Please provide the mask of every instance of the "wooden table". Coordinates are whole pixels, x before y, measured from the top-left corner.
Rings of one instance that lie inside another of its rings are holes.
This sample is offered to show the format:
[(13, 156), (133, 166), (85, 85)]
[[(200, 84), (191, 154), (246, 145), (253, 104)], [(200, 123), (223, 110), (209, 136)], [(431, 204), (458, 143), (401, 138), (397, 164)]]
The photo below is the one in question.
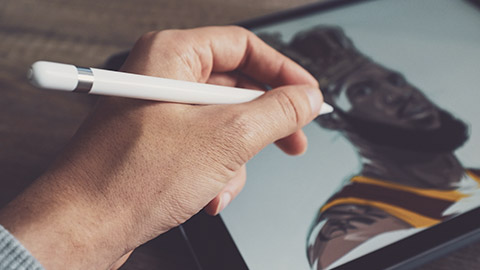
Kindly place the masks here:
[[(1, 0), (0, 5), (0, 207), (8, 202), (44, 171), (73, 135), (96, 101), (95, 97), (76, 95), (58, 92), (42, 92), (31, 87), (25, 79), (27, 68), (36, 60), (45, 59), (87, 66), (101, 66), (110, 55), (130, 48), (138, 37), (146, 31), (173, 28), (187, 28), (206, 25), (227, 24), (312, 2), (314, 0), (177, 0), (125, 0), (107, 1), (85, 0)], [(184, 249), (178, 237), (178, 232), (172, 231), (137, 249), (122, 269), (188, 269), (189, 261), (174, 252)], [(477, 269), (480, 262), (477, 250), (480, 244), (475, 244), (466, 247), (444, 258), (426, 265), (421, 269)]]

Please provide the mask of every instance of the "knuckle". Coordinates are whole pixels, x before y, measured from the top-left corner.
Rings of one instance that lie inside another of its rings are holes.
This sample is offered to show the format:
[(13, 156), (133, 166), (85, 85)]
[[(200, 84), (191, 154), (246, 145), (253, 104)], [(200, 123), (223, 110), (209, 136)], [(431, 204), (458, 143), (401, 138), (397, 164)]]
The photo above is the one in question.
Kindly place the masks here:
[[(249, 160), (253, 156), (255, 151), (253, 148), (256, 140), (258, 140), (257, 136), (259, 127), (252, 117), (245, 113), (240, 111), (236, 111), (229, 114), (223, 122), (219, 131), (222, 133), (217, 137), (222, 139), (218, 141), (222, 146), (224, 152), (231, 158), (232, 158), (236, 165), (242, 165)], [(240, 168), (236, 166), (233, 170)]]
[(296, 127), (300, 125), (300, 123), (302, 123), (304, 117), (302, 112), (300, 108), (295, 104), (297, 104), (295, 101), (296, 97), (292, 94), (286, 91), (280, 91), (276, 94), (275, 99), (281, 110), (283, 115), (281, 116), (285, 117), (288, 121), (290, 123)]
[(145, 42), (149, 42), (155, 38), (155, 35), (159, 32), (157, 31), (150, 31), (148, 32), (143, 34), (139, 39), (139, 41)]
[(258, 39), (258, 37), (249, 30), (241, 26), (231, 25), (233, 26), (226, 26), (230, 29), (227, 29), (235, 34), (238, 38), (239, 37), (243, 40), (248, 40), (246, 41), (253, 39)]
[(232, 27), (232, 31), (235, 31), (237, 34), (237, 36), (244, 37), (247, 41), (248, 43), (248, 40), (254, 40), (259, 39), (254, 33), (247, 29), (243, 27), (239, 26), (230, 26)]
[(152, 44), (154, 43), (155, 37), (158, 33), (159, 32), (153, 31), (149, 31), (151, 32), (144, 33), (136, 42), (135, 47), (138, 48), (138, 47), (143, 49), (141, 50), (145, 50), (145, 48), (151, 48)]
[(161, 45), (162, 46), (173, 42), (177, 42), (183, 39), (183, 35), (181, 30), (171, 29), (168, 30), (156, 31), (147, 32), (140, 37), (139, 42), (153, 46)]
[(227, 27), (229, 27), (231, 31), (238, 32), (240, 34), (250, 34), (251, 32), (245, 28), (241, 26), (233, 25), (229, 26)]
[(182, 35), (182, 31), (181, 30), (171, 29), (167, 29), (169, 30), (164, 30), (156, 32), (155, 32), (153, 36), (154, 40), (165, 40), (174, 39)]
[(255, 137), (256, 131), (256, 126), (253, 120), (250, 116), (245, 113), (241, 112), (235, 112), (230, 116), (228, 125), (233, 135), (241, 137), (247, 141)]
[[(185, 30), (170, 29), (157, 32), (148, 32), (141, 37), (135, 46), (139, 53), (150, 56), (144, 60), (152, 65), (150, 66), (170, 65), (170, 70), (163, 70), (164, 74), (168, 73), (170, 77), (180, 79), (192, 80), (193, 81), (203, 79), (205, 82), (210, 74), (210, 65), (205, 65), (203, 59), (198, 55), (197, 51), (199, 50), (196, 41), (197, 36), (191, 31)], [(157, 61), (161, 58), (161, 62)]]

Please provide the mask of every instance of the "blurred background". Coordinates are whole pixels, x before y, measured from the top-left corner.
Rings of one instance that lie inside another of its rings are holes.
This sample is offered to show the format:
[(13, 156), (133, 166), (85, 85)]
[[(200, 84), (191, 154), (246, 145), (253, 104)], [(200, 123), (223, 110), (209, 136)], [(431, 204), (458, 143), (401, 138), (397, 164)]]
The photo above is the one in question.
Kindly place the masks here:
[[(74, 64), (79, 66), (100, 67), (111, 55), (130, 49), (140, 35), (148, 31), (175, 28), (189, 28), (208, 25), (220, 25), (229, 24), (318, 1), (308, 0), (127, 0), (106, 1), (84, 0), (3, 0), (0, 3), (0, 207), (6, 204), (42, 173), (72, 136), (92, 108), (96, 101), (96, 97), (34, 89), (26, 79), (27, 70), (32, 63), (38, 60), (48, 60)], [(177, 249), (166, 243), (176, 242), (182, 240), (176, 235), (170, 234), (154, 240), (136, 251), (122, 269), (191, 269), (187, 259), (175, 255)], [(477, 251), (480, 245), (471, 245), (421, 269), (477, 269), (479, 261)], [(180, 251), (186, 247), (177, 247)]]

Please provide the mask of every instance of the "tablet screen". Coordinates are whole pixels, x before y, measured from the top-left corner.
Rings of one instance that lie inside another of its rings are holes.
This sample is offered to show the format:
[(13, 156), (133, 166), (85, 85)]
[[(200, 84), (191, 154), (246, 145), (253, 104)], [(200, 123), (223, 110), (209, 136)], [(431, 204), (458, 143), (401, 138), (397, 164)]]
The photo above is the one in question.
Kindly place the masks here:
[(467, 1), (435, 0), (381, 0), (350, 5), (252, 29), (266, 41), (302, 65), (318, 79), (326, 101), (335, 107), (335, 113), (318, 118), (304, 129), (309, 141), (308, 151), (301, 157), (289, 157), (271, 144), (247, 164), (248, 181), (243, 191), (221, 215), (249, 269), (327, 269), (335, 267), (469, 211), (480, 206), (480, 130), (480, 31), (480, 12)]

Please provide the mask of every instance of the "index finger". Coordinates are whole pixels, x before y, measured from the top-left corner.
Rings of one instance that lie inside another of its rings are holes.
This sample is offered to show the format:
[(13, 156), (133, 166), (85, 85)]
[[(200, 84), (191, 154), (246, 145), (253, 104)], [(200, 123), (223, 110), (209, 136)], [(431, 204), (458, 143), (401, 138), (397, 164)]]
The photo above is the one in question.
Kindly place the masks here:
[(251, 32), (243, 28), (236, 26), (225, 26), (221, 27), (206, 27), (188, 30), (184, 30), (192, 39), (186, 39), (194, 49), (193, 51), (199, 59), (200, 66), (194, 68), (200, 68), (203, 74), (213, 72), (227, 72), (235, 70), (239, 70), (245, 74), (258, 81), (266, 84), (272, 87), (295, 84), (310, 84), (318, 87), (318, 81), (298, 64), (280, 53), (268, 45)]

